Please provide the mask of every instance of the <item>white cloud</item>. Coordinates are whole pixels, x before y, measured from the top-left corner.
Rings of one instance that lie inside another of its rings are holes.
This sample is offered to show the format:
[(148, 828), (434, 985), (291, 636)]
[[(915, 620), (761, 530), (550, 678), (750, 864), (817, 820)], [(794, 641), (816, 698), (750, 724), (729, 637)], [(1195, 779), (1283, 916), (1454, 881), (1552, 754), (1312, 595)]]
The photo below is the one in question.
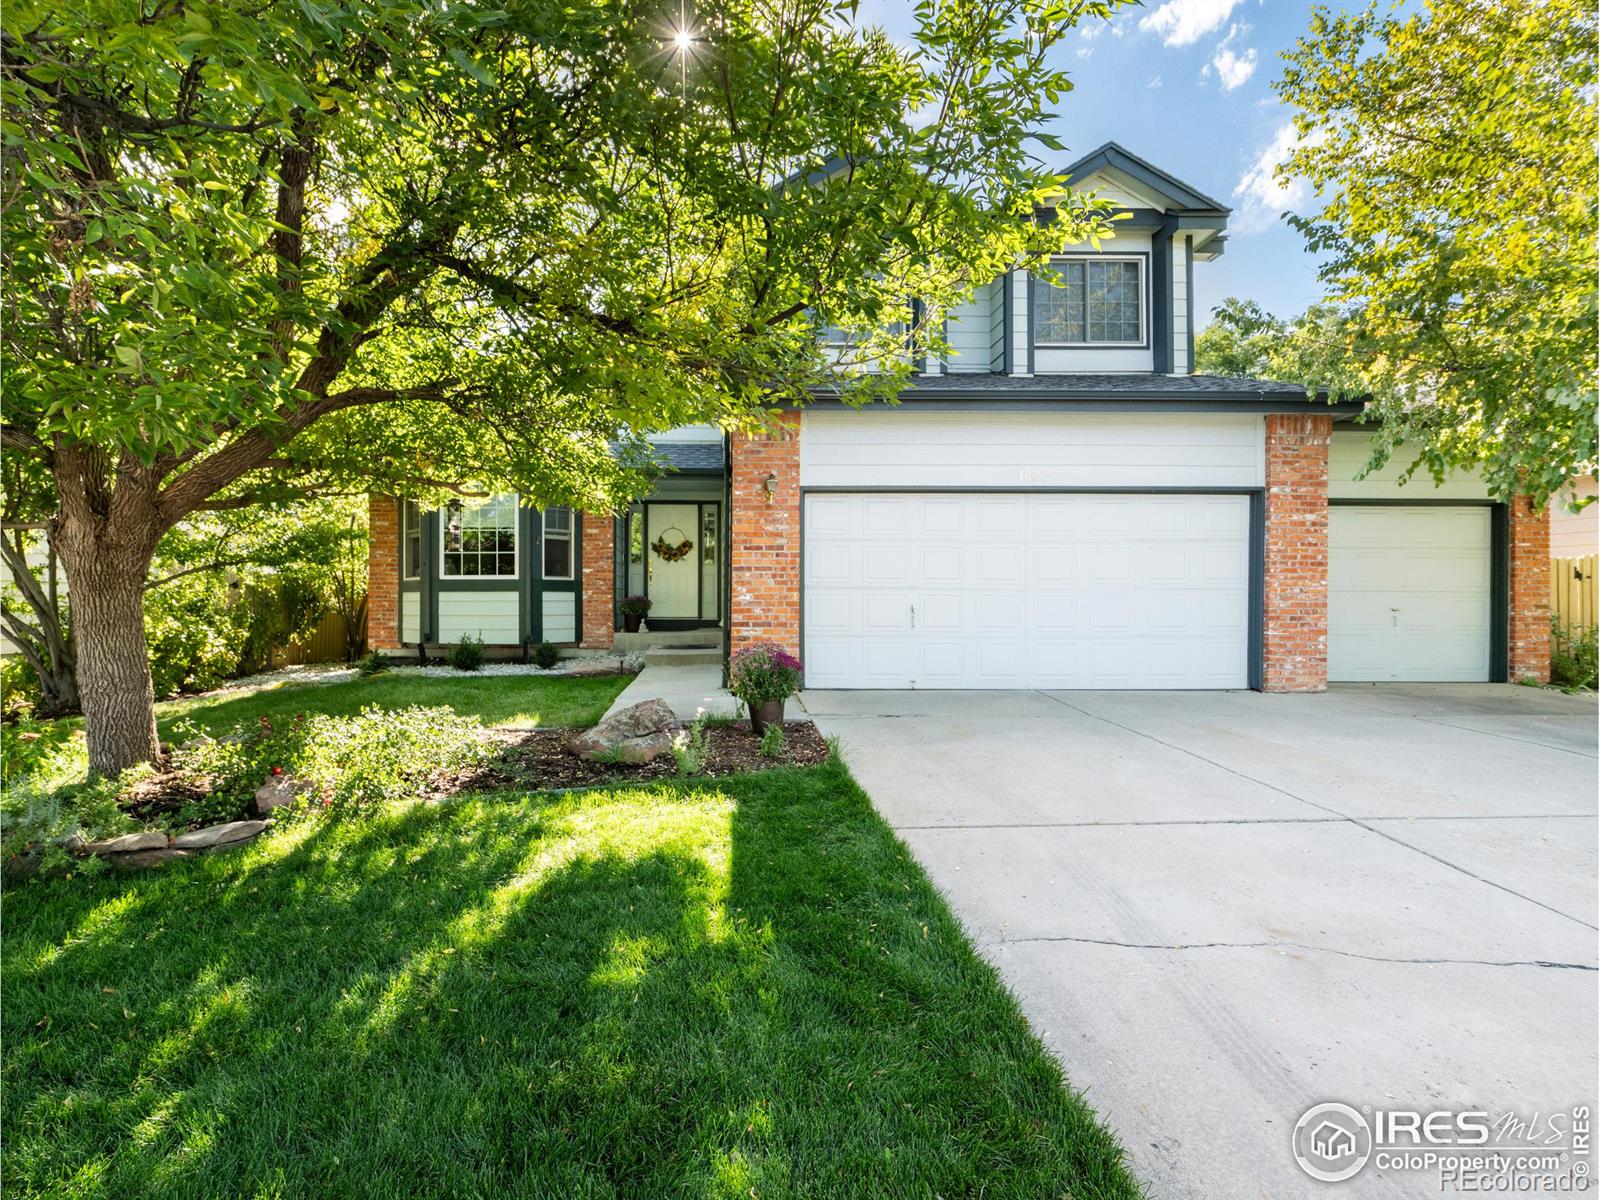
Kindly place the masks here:
[(1243, 234), (1261, 232), (1275, 225), (1283, 212), (1301, 207), (1309, 196), (1307, 181), (1297, 177), (1279, 179), (1278, 168), (1300, 144), (1293, 123), (1286, 123), (1277, 129), (1272, 138), (1242, 175), (1232, 194), (1242, 203), (1232, 220), (1233, 231)]
[(1218, 45), (1210, 65), (1217, 73), (1223, 91), (1232, 91), (1247, 82), (1257, 67), (1257, 52), (1255, 48), (1246, 48), (1242, 54), (1237, 54), (1225, 44)]
[(1158, 34), (1166, 46), (1181, 47), (1193, 44), (1203, 37), (1222, 27), (1238, 4), (1240, 0), (1168, 0), (1139, 21), (1139, 29)]

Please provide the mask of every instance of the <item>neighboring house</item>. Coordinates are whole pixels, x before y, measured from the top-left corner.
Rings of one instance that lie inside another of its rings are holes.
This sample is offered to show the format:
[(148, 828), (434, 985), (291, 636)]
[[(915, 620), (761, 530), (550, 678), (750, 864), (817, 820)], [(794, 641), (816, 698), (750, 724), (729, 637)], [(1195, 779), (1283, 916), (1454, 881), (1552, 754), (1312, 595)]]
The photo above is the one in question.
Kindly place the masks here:
[(1068, 167), (1074, 186), (1107, 195), (1131, 213), (1101, 250), (1072, 246), (1058, 260), (1059, 285), (1013, 270), (949, 314), (950, 358), (921, 363), (900, 404), (855, 409), (824, 399), (782, 416), (777, 435), (723, 439), (710, 429), (683, 429), (656, 441), (674, 469), (645, 501), (616, 516), (519, 510), (510, 497), (429, 514), (372, 499), (371, 631), (374, 646), (448, 643), (469, 632), (505, 648), (545, 639), (597, 648), (616, 645), (619, 597), (642, 590), (652, 597), (651, 630), (701, 627), (733, 649), (764, 639), (800, 652), (810, 688), (1242, 688), (1317, 692), (1331, 680), (1493, 680), (1547, 676), (1549, 520), (1525, 503), (1495, 504), (1471, 475), (1396, 485), (1396, 469), (1357, 481), (1369, 438), (1349, 425), (1360, 403), (1328, 404), (1289, 384), (1193, 374), (1192, 273), (1225, 251), (1228, 208), (1111, 143)]

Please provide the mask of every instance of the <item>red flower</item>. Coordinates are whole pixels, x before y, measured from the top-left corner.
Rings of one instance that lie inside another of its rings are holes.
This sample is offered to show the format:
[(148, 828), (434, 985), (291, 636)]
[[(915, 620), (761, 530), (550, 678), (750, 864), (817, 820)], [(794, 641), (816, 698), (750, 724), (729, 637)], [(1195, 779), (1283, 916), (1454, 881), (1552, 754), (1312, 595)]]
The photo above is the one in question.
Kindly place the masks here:
[(274, 765), (271, 769), (271, 774), (274, 776), (281, 776), (283, 773), (283, 767)]

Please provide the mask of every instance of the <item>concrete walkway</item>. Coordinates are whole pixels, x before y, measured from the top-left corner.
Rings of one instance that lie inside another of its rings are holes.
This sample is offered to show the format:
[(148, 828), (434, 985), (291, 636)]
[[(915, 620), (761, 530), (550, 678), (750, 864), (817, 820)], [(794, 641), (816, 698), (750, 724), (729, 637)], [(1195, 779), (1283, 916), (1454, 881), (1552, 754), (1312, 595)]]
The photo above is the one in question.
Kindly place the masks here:
[(1304, 1109), (1325, 1099), (1381, 1109), (1472, 1107), (1531, 1116), (1597, 1102), (1596, 712), (1594, 699), (1506, 685), (1343, 687), (1316, 697), (1248, 693), (805, 692), (801, 705), (826, 735), (838, 736), (854, 774), (912, 850), (1091, 1104), (1115, 1128), (1153, 1198), (1302, 1197), (1324, 1190), (1343, 1199), (1440, 1194), (1439, 1175), (1367, 1169), (1338, 1186), (1315, 1185), (1290, 1157), (1291, 1130)]
[(716, 665), (668, 666), (651, 665), (645, 667), (617, 697), (606, 713), (608, 717), (616, 712), (649, 699), (660, 698), (667, 700), (679, 718), (686, 721), (693, 720), (701, 708), (714, 715), (737, 715), (743, 711), (743, 706), (721, 687), (721, 667)]

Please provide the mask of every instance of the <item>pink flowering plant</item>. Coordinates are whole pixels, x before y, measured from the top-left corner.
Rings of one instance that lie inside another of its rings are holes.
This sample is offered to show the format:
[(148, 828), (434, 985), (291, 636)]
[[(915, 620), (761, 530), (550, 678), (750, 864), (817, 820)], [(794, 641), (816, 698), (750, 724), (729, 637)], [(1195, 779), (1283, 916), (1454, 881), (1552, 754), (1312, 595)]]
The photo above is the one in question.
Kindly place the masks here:
[(775, 643), (763, 642), (747, 646), (733, 655), (730, 664), (729, 691), (751, 708), (767, 702), (785, 700), (799, 690), (803, 670), (801, 662)]

